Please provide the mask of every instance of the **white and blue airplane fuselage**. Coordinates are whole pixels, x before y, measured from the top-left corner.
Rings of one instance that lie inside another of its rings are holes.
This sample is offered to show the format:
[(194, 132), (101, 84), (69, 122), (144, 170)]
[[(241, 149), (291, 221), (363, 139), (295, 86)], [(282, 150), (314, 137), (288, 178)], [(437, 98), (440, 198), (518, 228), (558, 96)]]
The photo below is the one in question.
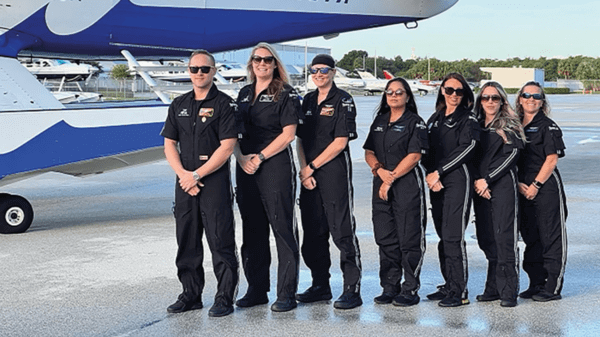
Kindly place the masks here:
[[(67, 108), (59, 102), (15, 59), (19, 56), (48, 57), (79, 60), (90, 59), (123, 59), (123, 52), (127, 51), (136, 58), (187, 57), (191, 51), (201, 48), (213, 53), (249, 47), (263, 41), (273, 43), (402, 23), (416, 22), (441, 13), (459, 0), (126, 0), (13, 0), (0, 2), (0, 186), (44, 172), (53, 171), (80, 176), (162, 159), (163, 138), (159, 134), (167, 113), (168, 102), (134, 103), (118, 106), (112, 104)], [(27, 200), (17, 196), (0, 193), (0, 233), (25, 232), (33, 218), (33, 212)]]

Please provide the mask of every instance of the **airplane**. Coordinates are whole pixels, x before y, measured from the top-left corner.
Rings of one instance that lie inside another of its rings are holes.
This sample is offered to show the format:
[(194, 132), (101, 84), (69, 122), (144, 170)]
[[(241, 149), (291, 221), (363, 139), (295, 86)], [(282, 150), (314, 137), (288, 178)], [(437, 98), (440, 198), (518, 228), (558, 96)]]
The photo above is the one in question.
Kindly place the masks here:
[(66, 60), (57, 60), (41, 58), (39, 59), (29, 59), (29, 58), (21, 62), (27, 69), (39, 79), (60, 79), (65, 78), (70, 81), (82, 78), (86, 78), (100, 70), (98, 68), (88, 64), (76, 64)]
[[(429, 92), (434, 92), (438, 89), (435, 85), (431, 85), (431, 81), (425, 80), (419, 80), (415, 79), (413, 80), (406, 80), (409, 84), (413, 92), (417, 93), (421, 96), (427, 95)], [(383, 70), (384, 75), (387, 81), (388, 80), (395, 78), (389, 71)]]
[[(242, 0), (223, 0), (212, 2), (204, 0), (105, 0), (83, 1), (45, 0), (4, 1), (0, 6), (0, 186), (50, 171), (79, 176), (88, 175), (164, 159), (161, 131), (170, 101), (169, 96), (158, 94), (160, 101), (79, 104), (63, 105), (18, 61), (16, 57), (41, 57), (68, 60), (123, 60), (125, 52), (140, 59), (161, 59), (167, 57), (188, 57), (193, 49), (202, 48), (214, 53), (250, 47), (262, 41), (273, 43), (320, 36), (333, 37), (344, 32), (403, 23), (408, 28), (415, 28), (420, 21), (444, 12), (459, 0), (414, 0), (408, 1), (370, 0), (367, 7), (363, 1), (349, 0), (296, 0), (292, 1)], [(0, 233), (22, 233), (30, 227), (34, 214), (31, 204), (22, 196), (0, 193)]]
[(364, 90), (366, 95), (373, 95), (376, 93), (380, 93), (384, 91), (388, 81), (383, 79), (378, 79), (372, 74), (368, 72), (359, 70), (354, 70), (364, 82), (365, 84)]
[[(346, 90), (354, 90), (361, 91), (365, 90), (365, 82), (361, 79), (355, 78), (351, 78), (346, 76), (347, 70), (337, 67), (336, 68), (336, 73), (334, 77), (334, 81), (337, 87)], [(306, 83), (306, 87), (308, 91), (316, 90), (316, 86), (313, 81), (309, 77), (309, 79)]]

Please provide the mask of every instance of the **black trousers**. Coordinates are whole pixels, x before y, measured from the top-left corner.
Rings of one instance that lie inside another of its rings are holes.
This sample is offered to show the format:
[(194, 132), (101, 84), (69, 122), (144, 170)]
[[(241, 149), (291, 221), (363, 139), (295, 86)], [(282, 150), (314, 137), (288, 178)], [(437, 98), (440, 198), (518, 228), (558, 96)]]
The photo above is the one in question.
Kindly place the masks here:
[(437, 235), (440, 239), (438, 249), (441, 271), (445, 281), (445, 286), (447, 290), (462, 298), (468, 298), (467, 282), (468, 278), (468, 265), (466, 247), (464, 235), (469, 220), (473, 186), (473, 179), (465, 164), (442, 177), (441, 181), (444, 188), (438, 192), (430, 192), (430, 197), (432, 208), (432, 215)]
[(519, 290), (519, 253), (518, 244), (518, 195), (516, 175), (514, 171), (509, 172), (489, 186), (492, 198), (488, 200), (477, 195), (474, 196), (474, 206), (477, 241), (480, 248), (484, 253), (488, 261), (487, 278), (484, 291), (490, 294), (499, 293), (501, 300), (516, 300)]
[(215, 300), (220, 297), (224, 299), (228, 305), (233, 305), (236, 296), (239, 277), (239, 266), (235, 240), (233, 208), (233, 197), (229, 172), (229, 164), (225, 164), (222, 168), (203, 179), (204, 186), (201, 190), (200, 194), (194, 197), (184, 192), (177, 181), (175, 191), (175, 203), (176, 235), (178, 246), (176, 261), (178, 276), (183, 287), (183, 296), (188, 300), (200, 300), (205, 283), (203, 264), (204, 251), (202, 241), (203, 231), (205, 232), (212, 256), (213, 269), (217, 280), (217, 292), (215, 296)]
[[(379, 247), (380, 267), (380, 284), (384, 292), (390, 292), (416, 295), (420, 287), (420, 273), (425, 251), (426, 207), (423, 175), (420, 168), (416, 167), (408, 173), (395, 181), (388, 193), (388, 202), (379, 198), (379, 191), (382, 181), (379, 177), (374, 177), (373, 181), (372, 202), (372, 218), (376, 243)], [(404, 283), (400, 283), (404, 274)]]
[(559, 173), (556, 169), (538, 192), (537, 196), (531, 201), (520, 195), (521, 213), (521, 233), (525, 246), (523, 268), (530, 278), (530, 286), (544, 286), (545, 290), (553, 294), (560, 294), (563, 285), (567, 256), (567, 246), (566, 219), (568, 214), (564, 189)]
[(329, 235), (340, 251), (340, 267), (343, 273), (344, 285), (344, 292), (360, 293), (361, 268), (359, 243), (355, 233), (356, 227), (355, 219), (352, 211), (353, 207), (352, 169), (348, 151), (344, 151), (342, 154), (314, 172), (313, 176), (317, 182), (317, 186), (312, 190), (301, 188), (300, 197), (300, 203), (303, 231), (302, 256), (311, 273), (314, 286), (329, 285), (331, 260), (329, 248)]
[(299, 255), (297, 226), (294, 212), (295, 198), (295, 184), (296, 174), (291, 150), (290, 146), (287, 149), (263, 162), (257, 172), (252, 175), (248, 175), (237, 165), (236, 177), (237, 183), (237, 200), (243, 223), (243, 241), (241, 252), (245, 275), (248, 282), (250, 292), (267, 293), (270, 289), (270, 279), (269, 272), (271, 260), (269, 237), (269, 223), (272, 228), (276, 243), (278, 259), (278, 270), (277, 295), (278, 299), (294, 298), (297, 290), (299, 267)]

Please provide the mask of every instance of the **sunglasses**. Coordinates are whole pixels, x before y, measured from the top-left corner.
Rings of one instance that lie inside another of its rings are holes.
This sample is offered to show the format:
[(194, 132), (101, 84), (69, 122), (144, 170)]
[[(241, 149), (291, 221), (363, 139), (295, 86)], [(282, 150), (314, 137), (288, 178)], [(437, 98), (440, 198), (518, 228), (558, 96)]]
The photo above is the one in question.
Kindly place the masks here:
[(388, 89), (384, 91), (386, 95), (391, 96), (395, 95), (399, 96), (403, 95), (403, 94), (405, 91), (401, 89), (394, 91)]
[(310, 68), (309, 71), (311, 74), (315, 74), (319, 72), (322, 74), (328, 74), (329, 72), (329, 71), (333, 70), (333, 68), (327, 67), (323, 67), (321, 68)]
[(257, 55), (253, 55), (251, 58), (254, 63), (259, 64), (262, 62), (260, 61), (264, 61), (265, 64), (272, 64), (275, 58), (273, 57), (275, 56), (270, 56), (262, 57)]
[(457, 96), (461, 97), (464, 95), (465, 91), (463, 88), (460, 88), (444, 87), (444, 90), (445, 94), (450, 96), (451, 95), (455, 92)]
[(200, 71), (204, 74), (208, 74), (212, 68), (215, 68), (212, 66), (199, 66), (201, 67), (195, 66), (188, 66), (190, 73), (195, 74), (196, 74)]
[(520, 96), (525, 99), (533, 98), (535, 100), (539, 100), (543, 99), (543, 98), (542, 94), (537, 93), (533, 94), (525, 92), (520, 95)]
[(499, 102), (501, 99), (501, 97), (497, 95), (482, 95), (481, 97), (481, 101), (483, 102), (487, 101), (491, 101), (490, 100), (495, 103)]

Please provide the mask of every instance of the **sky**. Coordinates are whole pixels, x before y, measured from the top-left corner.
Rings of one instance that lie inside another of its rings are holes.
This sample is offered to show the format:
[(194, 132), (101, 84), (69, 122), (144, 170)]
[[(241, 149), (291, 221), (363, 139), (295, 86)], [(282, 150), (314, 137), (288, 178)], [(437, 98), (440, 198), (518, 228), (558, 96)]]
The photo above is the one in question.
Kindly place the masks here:
[(322, 37), (293, 41), (292, 44), (304, 45), (306, 40), (310, 46), (331, 48), (333, 57), (338, 60), (351, 50), (366, 50), (370, 56), (376, 55), (391, 58), (399, 55), (406, 60), (413, 54), (422, 58), (429, 57), (447, 61), (466, 59), (476, 61), (483, 58), (497, 59), (502, 60), (515, 57), (524, 58), (562, 58), (578, 55), (600, 57), (600, 45), (598, 38), (600, 31), (600, 1), (570, 0), (514, 0), (506, 1), (460, 0), (455, 5), (445, 12), (431, 18), (420, 21), (417, 29), (407, 29), (403, 24), (340, 34), (337, 38), (326, 40)]

